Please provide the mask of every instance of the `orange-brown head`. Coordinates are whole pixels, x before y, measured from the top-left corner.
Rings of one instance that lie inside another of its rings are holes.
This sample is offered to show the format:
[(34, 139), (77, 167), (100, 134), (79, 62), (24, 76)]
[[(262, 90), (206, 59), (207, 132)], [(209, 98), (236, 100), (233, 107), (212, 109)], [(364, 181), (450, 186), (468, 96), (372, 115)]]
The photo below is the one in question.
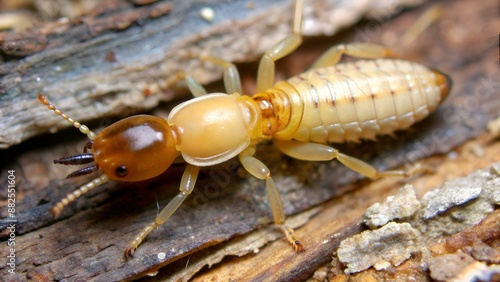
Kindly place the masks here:
[[(177, 156), (175, 133), (164, 119), (154, 116), (140, 115), (131, 117), (118, 121), (105, 129), (97, 135), (86, 126), (68, 116), (58, 109), (43, 95), (39, 94), (37, 99), (49, 109), (88, 136), (90, 140), (84, 148), (83, 154), (63, 158), (53, 161), (56, 163), (70, 165), (92, 164), (68, 175), (68, 177), (73, 177), (88, 174), (101, 168), (104, 174), (69, 194), (53, 206), (52, 212), (55, 217), (60, 215), (65, 206), (84, 194), (106, 182), (110, 179), (124, 181), (139, 181), (152, 178), (167, 170)], [(88, 149), (92, 149), (92, 153), (87, 153)]]
[(121, 120), (104, 129), (103, 131), (99, 133), (93, 143), (92, 148), (94, 159), (98, 166), (110, 179), (122, 181), (139, 181), (149, 179), (162, 173), (170, 167), (176, 157), (175, 139), (171, 129), (165, 120), (159, 117), (144, 115), (137, 115)]

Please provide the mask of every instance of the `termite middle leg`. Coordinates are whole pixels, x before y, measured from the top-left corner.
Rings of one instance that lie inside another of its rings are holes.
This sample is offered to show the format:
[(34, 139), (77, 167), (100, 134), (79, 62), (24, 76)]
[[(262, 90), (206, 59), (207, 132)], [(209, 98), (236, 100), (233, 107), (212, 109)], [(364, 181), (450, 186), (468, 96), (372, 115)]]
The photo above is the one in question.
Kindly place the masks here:
[(358, 58), (371, 59), (387, 57), (391, 56), (395, 56), (395, 53), (389, 49), (377, 44), (369, 43), (353, 43), (349, 44), (342, 44), (334, 45), (324, 53), (312, 64), (311, 69), (326, 67), (335, 65), (339, 62), (343, 55), (347, 55)]
[(349, 168), (363, 175), (373, 179), (384, 177), (392, 176), (409, 177), (418, 172), (420, 172), (427, 169), (417, 164), (409, 170), (405, 171), (406, 170), (377, 171), (377, 169), (365, 162), (356, 158), (341, 153), (336, 149), (330, 146), (316, 143), (306, 143), (293, 140), (274, 140), (273, 142), (276, 147), (285, 154), (297, 159), (309, 161), (327, 161), (336, 159)]
[(274, 62), (283, 57), (293, 52), (302, 42), (302, 37), (301, 30), (302, 20), (303, 0), (295, 0), (294, 13), (292, 23), (292, 34), (288, 36), (267, 50), (260, 61), (257, 77), (257, 92), (262, 92), (267, 89), (272, 87), (274, 83), (275, 70), (275, 66)]
[(180, 187), (180, 191), (177, 196), (172, 199), (167, 205), (159, 214), (154, 221), (145, 227), (132, 242), (125, 252), (125, 256), (128, 257), (132, 256), (134, 252), (143, 240), (150, 232), (169, 219), (174, 212), (179, 208), (182, 203), (189, 195), (193, 191), (198, 175), (200, 167), (188, 164), (183, 174), (181, 181)]
[(289, 242), (297, 252), (303, 251), (303, 246), (295, 235), (293, 229), (285, 225), (285, 217), (284, 210), (280, 194), (270, 174), (270, 171), (266, 165), (254, 157), (255, 147), (249, 147), (239, 155), (239, 159), (245, 169), (254, 176), (265, 181), (266, 183), (266, 187), (275, 223), (279, 226)]

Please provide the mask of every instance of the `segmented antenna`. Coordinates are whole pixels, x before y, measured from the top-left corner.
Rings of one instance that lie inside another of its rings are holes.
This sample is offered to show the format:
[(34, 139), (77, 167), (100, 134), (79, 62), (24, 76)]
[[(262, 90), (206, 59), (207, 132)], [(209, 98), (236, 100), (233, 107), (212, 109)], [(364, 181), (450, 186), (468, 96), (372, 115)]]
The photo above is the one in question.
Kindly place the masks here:
[(52, 209), (52, 213), (55, 218), (58, 218), (64, 208), (81, 196), (85, 194), (96, 187), (97, 187), (105, 183), (109, 180), (107, 175), (104, 174), (99, 177), (88, 183), (82, 186), (78, 189), (70, 193), (64, 198), (57, 203)]
[(60, 110), (55, 107), (44, 95), (40, 94), (38, 96), (38, 100), (43, 104), (47, 106), (49, 110), (53, 111), (56, 114), (60, 116), (82, 132), (83, 133), (87, 135), (87, 136), (90, 140), (94, 140), (96, 138), (96, 134), (92, 131), (85, 125), (78, 122), (69, 117)]
[[(75, 190), (67, 195), (54, 206), (51, 213), (57, 218), (65, 207), (78, 198), (93, 189), (109, 181), (107, 174), (104, 174)], [(90, 130), (87, 126), (74, 120), (55, 107), (43, 94), (39, 94), (38, 99), (41, 103), (47, 106), (49, 110), (60, 116), (82, 132), (91, 140), (96, 139), (96, 134)], [(87, 149), (91, 149), (91, 141), (85, 147), (84, 154), (63, 158), (53, 162), (68, 165), (74, 165), (90, 163), (94, 161), (93, 155), (86, 153)], [(88, 174), (99, 169), (97, 163), (90, 166), (71, 173), (68, 177), (73, 177)]]

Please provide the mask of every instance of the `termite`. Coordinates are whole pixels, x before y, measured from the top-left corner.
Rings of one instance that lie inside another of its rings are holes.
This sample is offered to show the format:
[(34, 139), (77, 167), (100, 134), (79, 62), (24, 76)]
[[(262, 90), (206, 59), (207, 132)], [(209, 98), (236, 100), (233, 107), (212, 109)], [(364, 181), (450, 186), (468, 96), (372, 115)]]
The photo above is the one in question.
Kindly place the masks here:
[[(257, 93), (251, 97), (242, 95), (241, 84), (235, 64), (213, 57), (201, 58), (223, 67), (226, 93), (215, 93), (207, 94), (203, 87), (190, 76), (185, 74), (186, 83), (195, 98), (176, 106), (170, 113), (167, 119), (148, 115), (137, 115), (119, 121), (106, 128), (97, 135), (85, 126), (63, 114), (42, 95), (37, 98), (50, 109), (88, 136), (90, 140), (82, 154), (57, 160), (54, 162), (67, 165), (94, 163), (89, 166), (72, 173), (68, 177), (83, 175), (101, 169), (102, 175), (68, 195), (53, 207), (52, 212), (57, 217), (65, 207), (80, 196), (109, 180), (128, 181), (139, 181), (155, 177), (167, 170), (177, 156), (181, 156), (187, 164), (180, 185), (180, 191), (159, 214), (154, 221), (146, 226), (133, 240), (124, 253), (127, 257), (132, 255), (143, 240), (150, 232), (169, 219), (194, 189), (200, 167), (211, 166), (237, 157), (246, 171), (265, 182), (274, 221), (280, 228), (288, 241), (297, 252), (303, 251), (304, 247), (291, 228), (286, 225), (283, 204), (268, 167), (254, 156), (256, 145), (262, 141), (272, 139), (274, 145), (283, 153), (297, 159), (311, 161), (327, 161), (336, 159), (349, 168), (372, 179), (388, 176), (408, 177), (417, 171), (418, 167), (408, 170), (379, 171), (363, 161), (344, 154), (328, 144), (373, 139), (378, 135), (389, 134), (409, 127), (429, 115), (448, 95), (451, 85), (449, 77), (439, 71), (409, 61), (387, 58), (393, 54), (390, 50), (378, 45), (366, 43), (342, 44), (333, 46), (313, 64), (310, 70), (284, 81), (274, 84), (275, 61), (293, 52), (302, 42), (301, 32), (303, 0), (296, 0), (291, 34), (267, 50), (260, 61), (257, 77)], [(343, 55), (365, 59), (353, 62), (337, 64)]]

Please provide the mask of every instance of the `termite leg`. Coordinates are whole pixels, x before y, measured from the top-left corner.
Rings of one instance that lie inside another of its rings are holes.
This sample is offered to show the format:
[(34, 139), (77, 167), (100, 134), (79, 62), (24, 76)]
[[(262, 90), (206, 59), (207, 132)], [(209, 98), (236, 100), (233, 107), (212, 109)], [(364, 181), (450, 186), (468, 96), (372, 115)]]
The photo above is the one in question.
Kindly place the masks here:
[(386, 57), (397, 56), (394, 52), (387, 48), (377, 44), (369, 43), (352, 43), (350, 44), (342, 44), (334, 45), (324, 53), (312, 64), (311, 69), (321, 68), (335, 65), (339, 62), (343, 55), (347, 55), (358, 58), (373, 59)]
[(237, 70), (236, 66), (232, 63), (219, 58), (210, 56), (202, 57), (202, 61), (208, 61), (223, 67), (224, 71), (223, 82), (224, 80), (225, 89), (227, 94), (232, 94), (234, 93), (243, 94), (242, 91), (241, 81), (238, 70)]
[(177, 210), (182, 203), (189, 195), (193, 191), (198, 175), (200, 167), (188, 164), (183, 174), (180, 185), (180, 191), (167, 205), (159, 214), (154, 221), (145, 227), (134, 239), (131, 243), (129, 247), (125, 252), (126, 258), (131, 257), (137, 248), (143, 240), (150, 232), (169, 219), (173, 213)]
[(193, 97), (199, 97), (207, 94), (207, 92), (203, 86), (190, 75), (184, 72), (181, 71), (176, 74), (172, 80), (176, 81), (184, 79)]
[(166, 85), (170, 86), (173, 85), (179, 81), (184, 80), (190, 91), (190, 92), (195, 98), (201, 96), (206, 95), (207, 93), (203, 86), (199, 83), (190, 75), (182, 71), (180, 71), (175, 74), (168, 80), (167, 79)]
[(344, 165), (353, 170), (365, 176), (373, 179), (391, 176), (410, 177), (416, 173), (428, 170), (429, 169), (417, 164), (410, 169), (406, 171), (405, 170), (377, 171), (377, 169), (365, 162), (356, 158), (341, 153), (336, 149), (330, 146), (321, 144), (300, 142), (295, 140), (274, 140), (273, 142), (276, 147), (285, 154), (297, 159), (309, 161), (328, 161), (336, 159)]
[(257, 76), (257, 92), (262, 92), (272, 87), (274, 83), (275, 73), (275, 61), (293, 52), (302, 42), (302, 33), (301, 28), (302, 22), (303, 0), (295, 0), (294, 13), (292, 23), (292, 34), (288, 36), (267, 50), (260, 61)]
[(408, 49), (423, 32), (431, 25), (439, 20), (443, 15), (443, 7), (440, 5), (435, 5), (427, 9), (424, 14), (419, 17), (406, 31), (403, 35), (400, 40), (401, 44), (403, 50)]
[(254, 176), (260, 179), (265, 180), (268, 196), (273, 214), (274, 220), (286, 237), (289, 242), (297, 252), (304, 251), (303, 246), (295, 235), (294, 230), (291, 228), (285, 225), (285, 217), (283, 205), (279, 192), (270, 174), (270, 171), (267, 166), (253, 156), (256, 147), (250, 147), (239, 154), (239, 159), (245, 169)]

